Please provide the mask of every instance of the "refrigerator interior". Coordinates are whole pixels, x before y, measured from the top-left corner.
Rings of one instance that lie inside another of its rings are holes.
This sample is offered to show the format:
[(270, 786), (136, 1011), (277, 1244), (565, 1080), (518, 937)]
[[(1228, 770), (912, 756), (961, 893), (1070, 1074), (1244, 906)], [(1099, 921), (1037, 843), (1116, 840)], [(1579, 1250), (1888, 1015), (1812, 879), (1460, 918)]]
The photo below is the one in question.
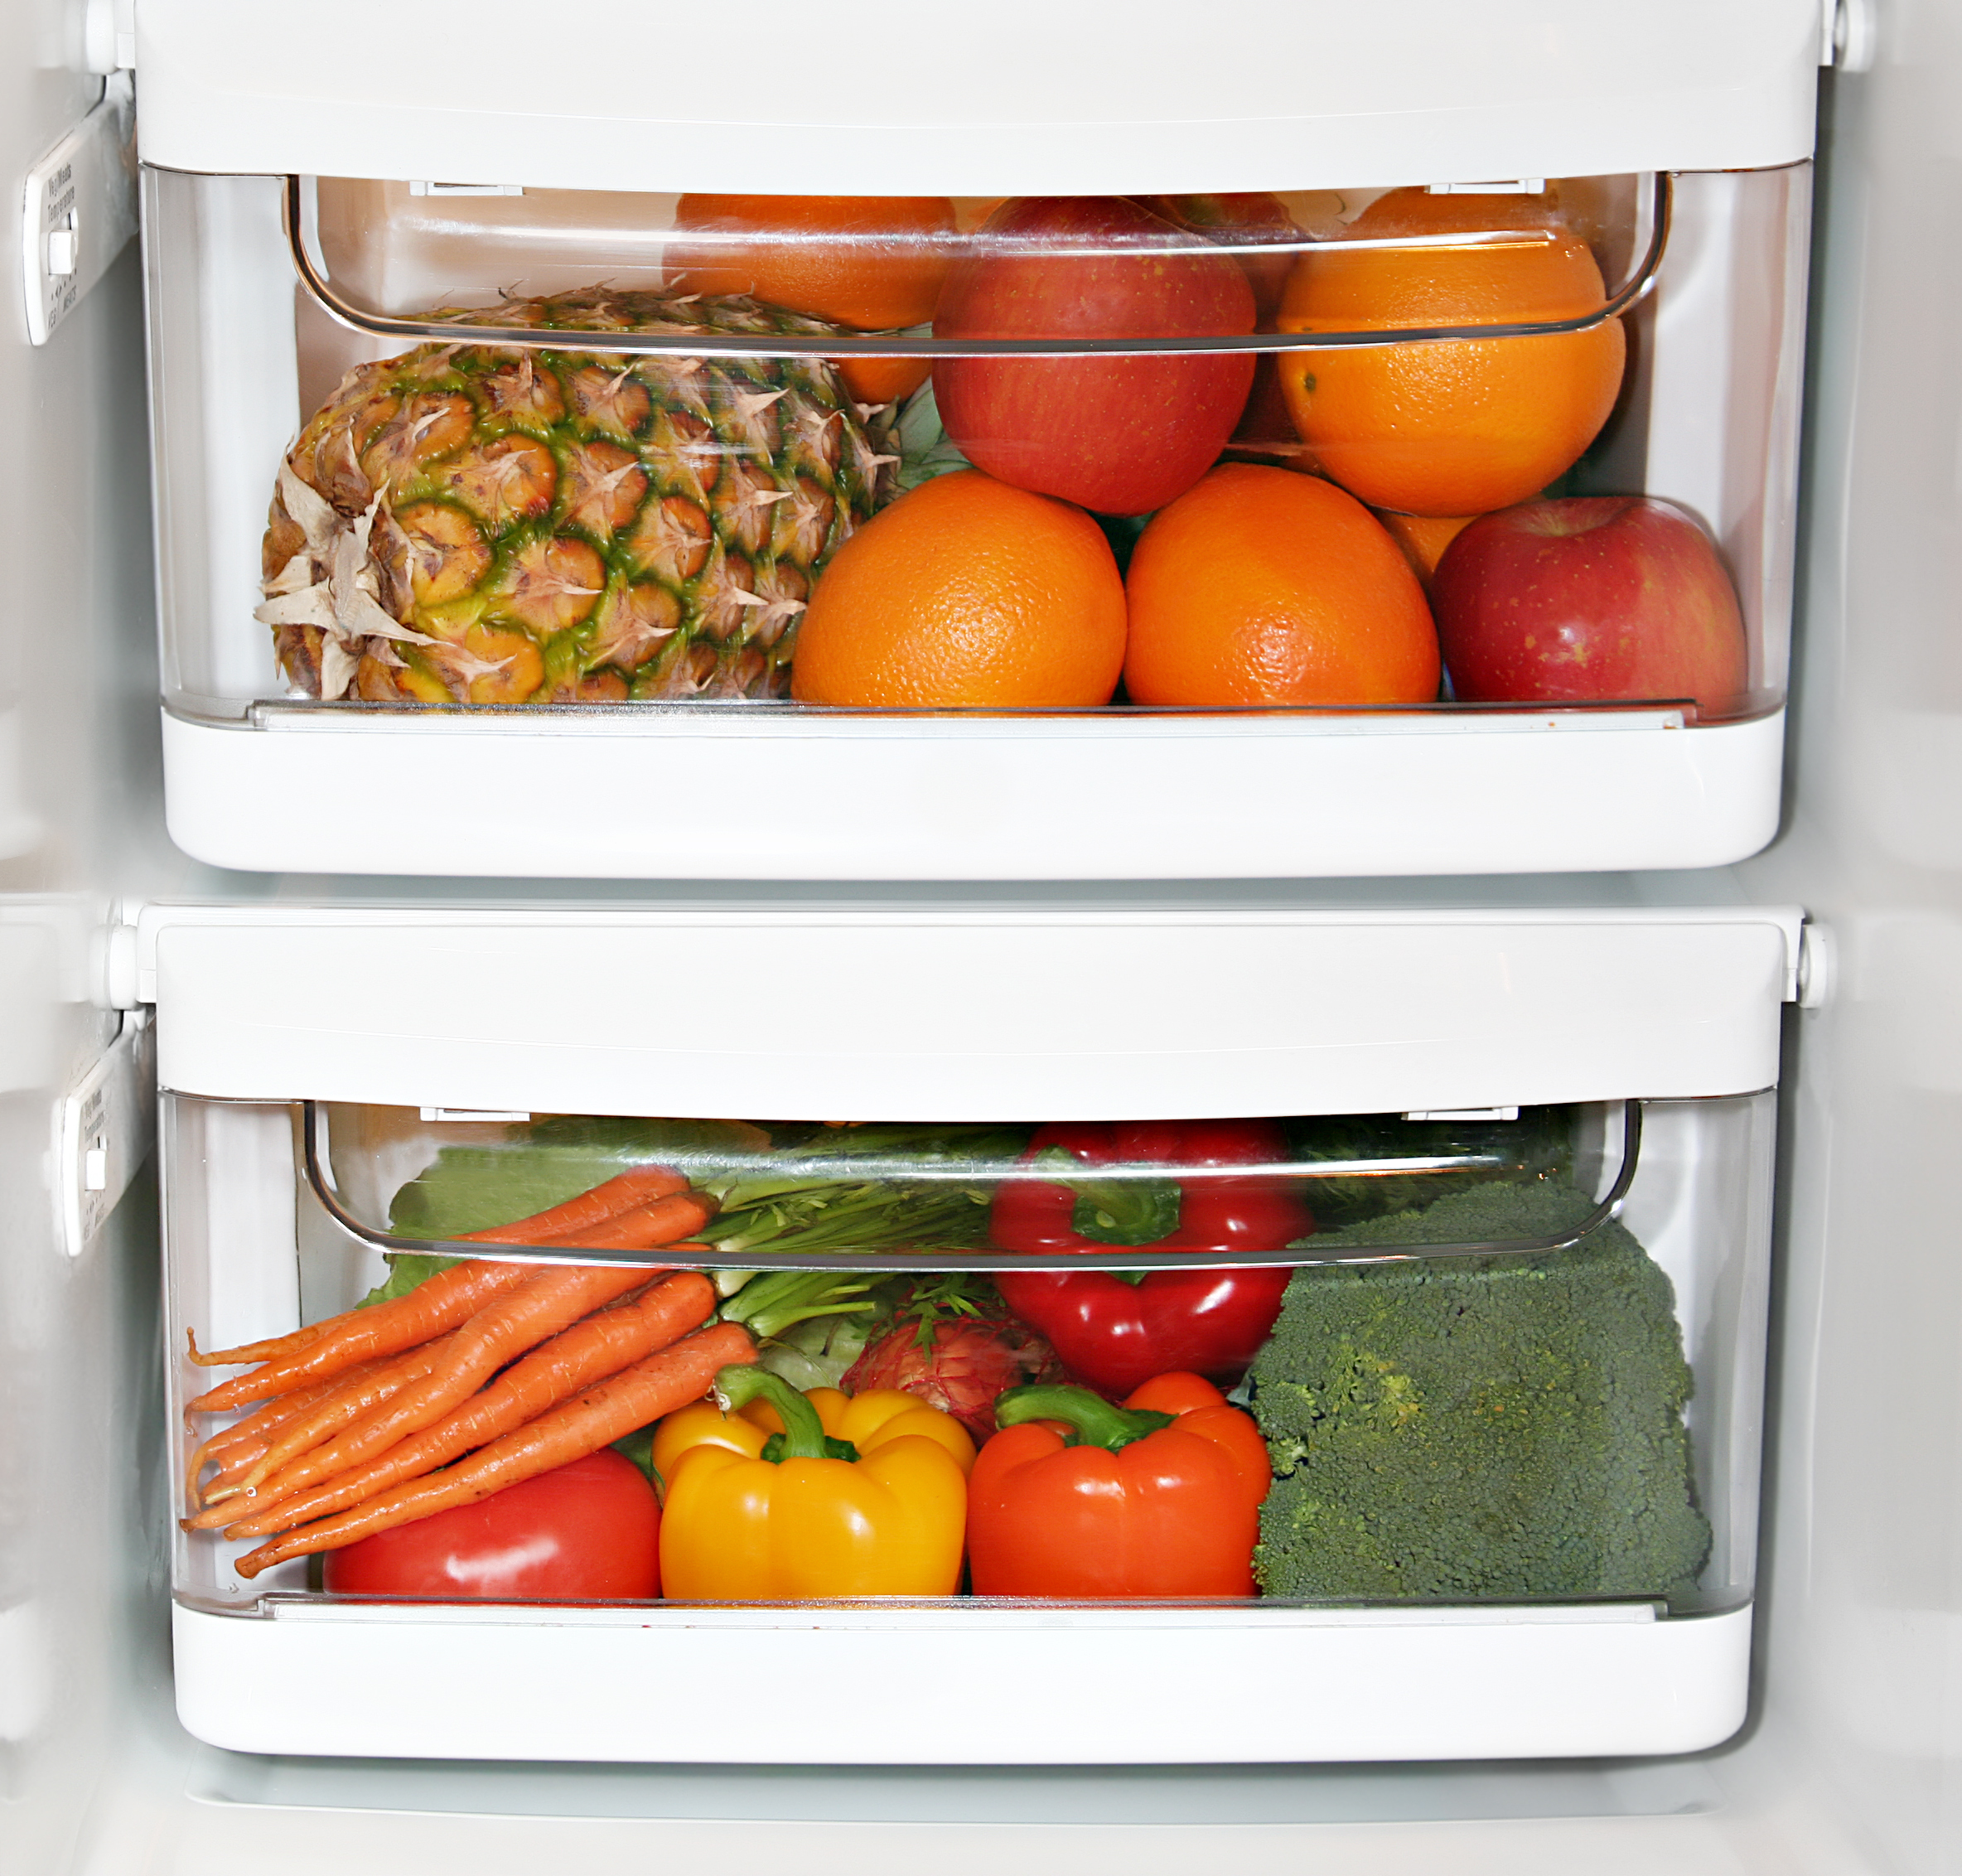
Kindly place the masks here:
[[(1962, 380), (1942, 330), (1962, 203), (1950, 128), (1962, 109), (1962, 39), (1939, 11), (1887, 9), (1873, 68), (1826, 78), (1804, 542), (1786, 821), (1768, 853), (1725, 873), (1534, 882), (1550, 903), (1803, 902), (1832, 940), (1833, 979), (1787, 1024), (1757, 1712), (1737, 1741), (1690, 1759), (1433, 1766), (855, 1771), (721, 1767), (555, 1767), (268, 1758), (196, 1748), (170, 1715), (155, 1200), (141, 1182), (80, 1259), (61, 1250), (44, 1184), (51, 1108), (110, 1033), (93, 940), (114, 897), (321, 895), (321, 882), (206, 872), (172, 852), (162, 823), (143, 480), (140, 292), (133, 253), (41, 351), (10, 315), (0, 373), (17, 433), (0, 480), (12, 577), (0, 603), (0, 702), (21, 754), (5, 773), (0, 1102), (5, 1361), (0, 1453), (0, 1811), (12, 1860), (28, 1871), (162, 1876), (263, 1855), (269, 1837), (295, 1872), (516, 1871), (664, 1860), (685, 1867), (776, 1856), (812, 1869), (862, 1869), (870, 1855), (977, 1873), (1011, 1856), (1037, 1869), (1132, 1871), (1320, 1862), (1391, 1872), (1804, 1873), (1804, 1876), (1950, 1876), (1961, 1845), (1962, 1525), (1954, 1482), (1962, 1419), (1952, 1380), (1959, 1300), (1945, 1168), (1957, 1119), (1962, 918), (1952, 520)], [(96, 94), (81, 70), (82, 8), (50, 7), (0, 21), (9, 173), (21, 171)], [(1323, 888), (1327, 902), (1453, 904), (1520, 895), (1517, 882)], [(387, 900), (374, 881), (344, 887), (349, 899)]]

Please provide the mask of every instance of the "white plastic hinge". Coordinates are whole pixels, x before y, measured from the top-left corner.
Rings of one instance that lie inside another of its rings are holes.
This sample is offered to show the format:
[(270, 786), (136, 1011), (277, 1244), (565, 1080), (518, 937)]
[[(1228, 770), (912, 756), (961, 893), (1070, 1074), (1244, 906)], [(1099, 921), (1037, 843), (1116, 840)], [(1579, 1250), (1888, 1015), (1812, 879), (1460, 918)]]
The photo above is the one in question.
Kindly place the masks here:
[(32, 345), (41, 346), (114, 263), (137, 228), (133, 85), (128, 75), (117, 74), (106, 80), (103, 99), (81, 122), (55, 143), (28, 172), (24, 191), (22, 253), (29, 334)]
[(1412, 1110), (1405, 1111), (1402, 1117), (1406, 1122), (1470, 1122), (1515, 1121), (1519, 1115), (1519, 1108), (1515, 1105), (1464, 1109)]
[(1819, 65), (1849, 72), (1863, 72), (1872, 68), (1875, 51), (1876, 14), (1873, 0), (1821, 0), (1821, 31)]
[(85, 65), (89, 71), (107, 75), (118, 70), (134, 69), (136, 59), (135, 0), (86, 0), (83, 21)]
[(1803, 1009), (1816, 1009), (1826, 1005), (1834, 993), (1836, 961), (1831, 931), (1810, 921), (1800, 928), (1792, 1000)]
[(154, 1144), (156, 1122), (154, 1032), (147, 1011), (127, 1012), (116, 1040), (57, 1106), (56, 1155), (58, 1229), (63, 1249), (71, 1259), (81, 1256), (149, 1154)]
[(420, 1119), (425, 1123), (528, 1123), (532, 1118), (530, 1112), (498, 1110), (477, 1110), (424, 1106), (420, 1109)]
[(140, 933), (137, 924), (118, 917), (96, 930), (94, 950), (94, 978), (93, 999), (99, 1008), (126, 1011), (138, 1009), (143, 1003), (140, 982)]

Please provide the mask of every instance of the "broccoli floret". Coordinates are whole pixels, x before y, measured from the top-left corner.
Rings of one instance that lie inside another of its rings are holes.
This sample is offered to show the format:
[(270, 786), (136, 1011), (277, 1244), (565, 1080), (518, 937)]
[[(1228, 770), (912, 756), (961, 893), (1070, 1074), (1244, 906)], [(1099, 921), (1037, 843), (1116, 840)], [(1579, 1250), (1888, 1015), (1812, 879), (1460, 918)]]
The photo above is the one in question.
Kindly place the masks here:
[[(1264, 1507), (1255, 1570), (1267, 1594), (1301, 1598), (1457, 1599), (1597, 1596), (1674, 1598), (1689, 1589), (1709, 1550), (1710, 1526), (1694, 1503), (1689, 1443), (1680, 1413), (1693, 1389), (1668, 1279), (1624, 1227), (1610, 1222), (1571, 1250), (1539, 1257), (1491, 1257), (1301, 1268), (1292, 1279), (1275, 1330), (1251, 1370), (1253, 1408), (1269, 1440), (1277, 1478)], [(1585, 1217), (1594, 1202), (1569, 1186), (1493, 1184), (1317, 1240), (1317, 1245), (1471, 1241), (1556, 1235)]]

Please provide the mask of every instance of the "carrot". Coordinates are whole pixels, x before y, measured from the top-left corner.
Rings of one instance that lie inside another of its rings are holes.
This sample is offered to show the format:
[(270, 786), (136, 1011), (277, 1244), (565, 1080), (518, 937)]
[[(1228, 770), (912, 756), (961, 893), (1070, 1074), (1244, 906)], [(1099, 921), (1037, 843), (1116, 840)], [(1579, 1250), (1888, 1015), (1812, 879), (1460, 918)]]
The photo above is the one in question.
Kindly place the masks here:
[[(646, 1271), (619, 1264), (549, 1269), (534, 1273), (515, 1291), (495, 1299), (457, 1333), (452, 1350), (442, 1364), (326, 1442), (294, 1436), (279, 1441), (244, 1477), (244, 1487), (253, 1492), (262, 1485), (280, 1497), (368, 1460), (446, 1416), (501, 1366), (606, 1302), (646, 1283)], [(691, 1194), (671, 1195), (636, 1213), (635, 1238), (681, 1239), (711, 1216), (710, 1202)], [(584, 1249), (593, 1237), (611, 1238), (612, 1222), (568, 1237), (568, 1245)]]
[(244, 1555), (233, 1567), (248, 1579), (289, 1558), (346, 1546), (369, 1535), (485, 1497), (583, 1457), (706, 1393), (721, 1366), (754, 1362), (756, 1345), (740, 1325), (723, 1324), (696, 1333), (601, 1382), (444, 1470), (385, 1491), (343, 1513), (290, 1532)]
[(339, 1376), (323, 1379), (264, 1404), (223, 1429), (209, 1435), (196, 1449), (191, 1463), (193, 1468), (204, 1461), (217, 1459), (225, 1453), (261, 1439), (272, 1428), (317, 1401), (338, 1385)]
[(221, 1481), (228, 1472), (240, 1473), (270, 1448), (273, 1430), (319, 1402), (345, 1383), (381, 1363), (363, 1364), (346, 1374), (319, 1380), (287, 1395), (280, 1396), (224, 1429), (210, 1436), (194, 1449), (187, 1463), (186, 1477), (189, 1493), (195, 1507), (200, 1498), (199, 1476), (207, 1463), (219, 1467), (216, 1480)]
[(459, 1325), (500, 1293), (524, 1284), (532, 1273), (529, 1266), (472, 1260), (442, 1270), (399, 1298), (331, 1319), (327, 1333), (294, 1353), (221, 1385), (187, 1404), (186, 1414), (222, 1411), (252, 1401), (291, 1392), (315, 1380), (340, 1373), (366, 1359), (401, 1352)]
[(366, 1465), (337, 1474), (315, 1490), (283, 1499), (225, 1526), (227, 1540), (263, 1537), (355, 1505), (386, 1488), (418, 1478), (457, 1457), (523, 1425), (576, 1392), (662, 1348), (706, 1321), (717, 1305), (714, 1286), (698, 1273), (677, 1273), (659, 1280), (637, 1299), (588, 1317), (516, 1363), (442, 1422), (394, 1445)]
[(442, 1419), (505, 1364), (604, 1304), (646, 1282), (645, 1272), (628, 1267), (578, 1267), (539, 1270), (517, 1291), (498, 1299), (453, 1334), (442, 1358), (431, 1370), (327, 1441), (307, 1447), (281, 1442), (246, 1475), (245, 1486), (285, 1495), (363, 1463)]
[(194, 1331), (186, 1330), (190, 1361), (200, 1366), (234, 1366), (269, 1360), (290, 1352), (319, 1338), (329, 1325), (324, 1323), (309, 1326), (282, 1336), (239, 1347), (208, 1352), (198, 1350)]
[[(295, 1334), (286, 1350), (250, 1376), (235, 1378), (190, 1402), (185, 1412), (217, 1412), (292, 1390), (311, 1379), (338, 1371), (367, 1356), (396, 1352), (459, 1324), (497, 1294), (526, 1280), (527, 1267), (471, 1260), (461, 1261), (390, 1302), (347, 1313)], [(672, 1168), (640, 1166), (565, 1203), (511, 1224), (469, 1235), (459, 1241), (576, 1244), (577, 1232), (602, 1227), (620, 1211), (657, 1211), (661, 1203), (686, 1192), (687, 1180)], [(225, 1350), (199, 1356), (201, 1365), (232, 1365), (254, 1357), (248, 1349)], [(629, 1246), (597, 1245), (591, 1248), (649, 1248), (639, 1242)]]
[(652, 1202), (631, 1209), (586, 1230), (540, 1240), (547, 1246), (616, 1252), (639, 1251), (670, 1245), (706, 1223), (714, 1214), (714, 1202), (702, 1193), (689, 1192), (664, 1197)]
[(687, 1190), (689, 1181), (674, 1168), (651, 1163), (634, 1168), (559, 1206), (512, 1223), (468, 1234), (465, 1241), (524, 1244), (544, 1244), (596, 1226), (621, 1213)]
[[(259, 1456), (203, 1487), (202, 1500), (208, 1507), (247, 1494), (256, 1501), (259, 1469), (282, 1464), (314, 1448), (349, 1425), (357, 1423), (396, 1395), (421, 1381), (440, 1366), (462, 1337), (459, 1330), (388, 1361), (364, 1364), (360, 1370), (337, 1377), (336, 1385), (313, 1406), (283, 1424)], [(206, 1528), (223, 1520), (202, 1512), (184, 1524), (188, 1530)], [(240, 1507), (234, 1504), (230, 1511), (234, 1516)]]

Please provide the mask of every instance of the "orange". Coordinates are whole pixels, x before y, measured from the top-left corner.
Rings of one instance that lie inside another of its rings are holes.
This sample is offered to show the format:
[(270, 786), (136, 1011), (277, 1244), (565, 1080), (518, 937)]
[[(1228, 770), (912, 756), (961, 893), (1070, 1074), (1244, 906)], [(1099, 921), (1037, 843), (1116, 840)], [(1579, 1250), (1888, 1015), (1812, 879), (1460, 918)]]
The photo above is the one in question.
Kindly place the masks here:
[(791, 692), (799, 701), (866, 707), (1084, 707), (1109, 700), (1125, 657), (1125, 592), (1113, 554), (1102, 530), (1084, 511), (1061, 500), (1013, 488), (975, 470), (936, 477), (892, 504), (843, 544), (820, 578), (797, 631)]
[(1415, 704), (1434, 700), (1441, 676), (1438, 640), (1419, 583), (1397, 544), (1359, 501), (1327, 481), (1288, 470), (1230, 463), (1218, 467), (1151, 520), (1133, 549), (1128, 580), (1129, 641), (1124, 672), (1129, 697), (1138, 704), (1215, 706)]
[(1376, 518), (1397, 543), (1427, 590), (1438, 561), (1446, 548), (1476, 516), (1433, 517), (1408, 515), (1382, 510)]
[[(1604, 424), (1620, 389), (1626, 339), (1618, 317), (1575, 333), (1350, 347), (1282, 355), (1282, 379), (1293, 423), (1322, 471), (1371, 505), (1428, 516), (1460, 516), (1514, 505), (1535, 495), (1575, 461)], [(1606, 291), (1592, 253), (1563, 223), (1552, 198), (1433, 195), (1405, 188), (1381, 197), (1335, 239), (1301, 255), (1290, 275), (1276, 323), (1281, 331), (1385, 331), (1416, 326), (1553, 320), (1581, 316), (1605, 304)], [(1456, 248), (1350, 248), (1352, 242), (1484, 230), (1517, 230), (1520, 240)]]
[[(930, 322), (950, 259), (955, 220), (952, 201), (945, 197), (796, 196), (693, 194), (681, 196), (676, 215), (677, 230), (723, 237), (713, 242), (671, 242), (663, 259), (669, 281), (708, 295), (746, 294), (771, 304), (857, 329), (896, 329)], [(927, 360), (863, 358), (839, 361), (842, 374), (856, 399), (870, 404), (892, 401), (919, 388), (931, 369)]]

